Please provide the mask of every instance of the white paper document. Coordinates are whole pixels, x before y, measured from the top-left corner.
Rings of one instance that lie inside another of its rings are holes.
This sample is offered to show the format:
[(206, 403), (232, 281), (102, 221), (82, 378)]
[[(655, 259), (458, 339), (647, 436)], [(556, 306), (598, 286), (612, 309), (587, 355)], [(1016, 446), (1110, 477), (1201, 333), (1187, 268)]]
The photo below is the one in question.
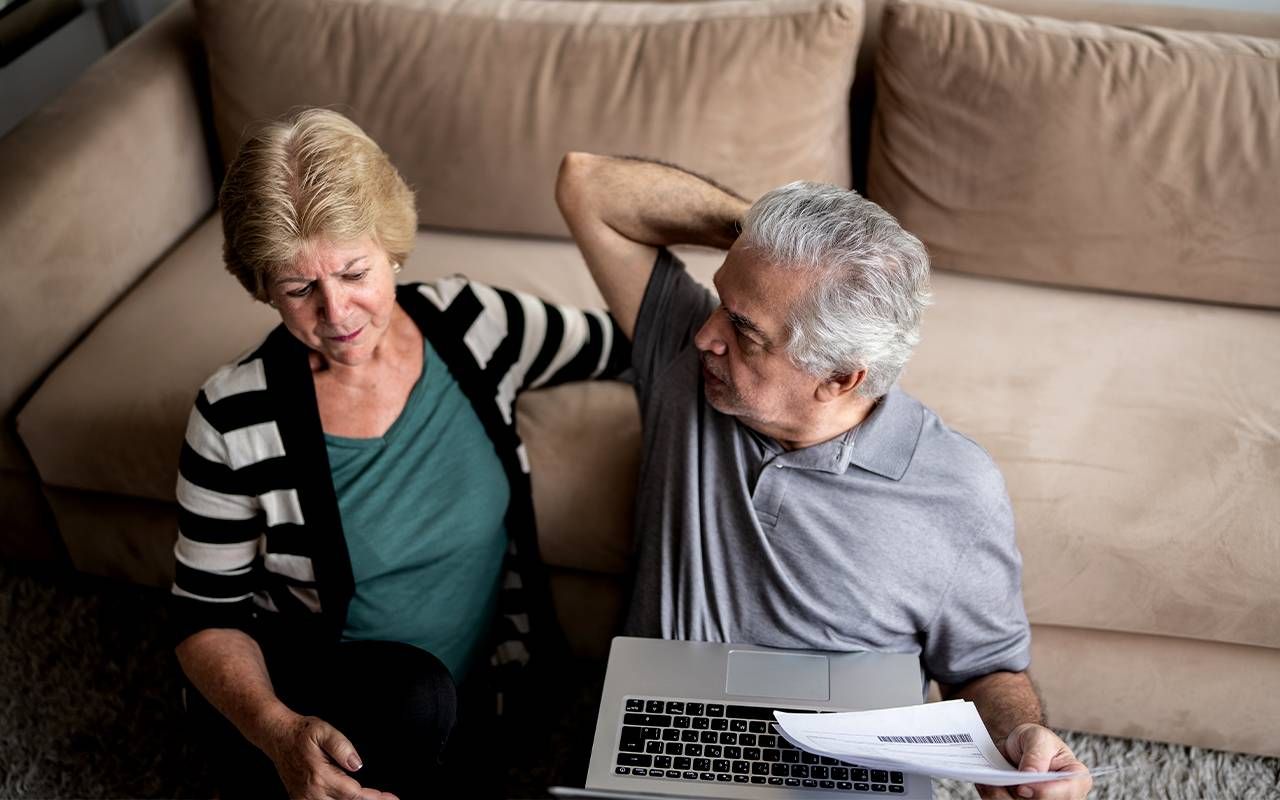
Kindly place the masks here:
[[(968, 701), (951, 701), (873, 711), (818, 714), (775, 712), (779, 731), (790, 742), (803, 750), (872, 768), (893, 770), (968, 781), (995, 786), (1007, 786), (1063, 779), (1074, 774), (1062, 772), (1020, 772), (1002, 756), (991, 739), (974, 705)], [(1112, 770), (1092, 770), (1095, 776)]]

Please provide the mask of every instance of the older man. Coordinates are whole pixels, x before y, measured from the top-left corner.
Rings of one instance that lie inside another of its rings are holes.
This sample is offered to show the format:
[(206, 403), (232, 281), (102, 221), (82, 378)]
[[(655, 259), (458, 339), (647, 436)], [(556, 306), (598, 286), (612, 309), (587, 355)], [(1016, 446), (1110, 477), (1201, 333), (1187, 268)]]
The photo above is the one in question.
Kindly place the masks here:
[[(919, 319), (929, 299), (928, 259), (923, 245), (877, 205), (839, 187), (797, 183), (771, 191), (753, 205), (702, 178), (660, 163), (574, 153), (565, 157), (557, 184), (557, 202), (607, 303), (632, 344), (645, 444), (637, 499), (637, 577), (627, 627), (633, 635), (845, 651), (862, 649), (919, 653), (926, 673), (939, 682), (944, 697), (972, 699), (1005, 754), (1023, 770), (1084, 770), (1066, 745), (1043, 724), (1040, 702), (1027, 675), (1030, 633), (1021, 598), (1020, 565), (1009, 502), (999, 470), (982, 448), (946, 427), (936, 415), (895, 385), (918, 339)], [(666, 246), (690, 243), (729, 250), (714, 279), (718, 298), (692, 280)], [(1092, 782), (1086, 777), (1015, 788), (1018, 797), (1073, 798), (1086, 795)], [(1007, 790), (979, 787), (984, 797), (1008, 797)]]

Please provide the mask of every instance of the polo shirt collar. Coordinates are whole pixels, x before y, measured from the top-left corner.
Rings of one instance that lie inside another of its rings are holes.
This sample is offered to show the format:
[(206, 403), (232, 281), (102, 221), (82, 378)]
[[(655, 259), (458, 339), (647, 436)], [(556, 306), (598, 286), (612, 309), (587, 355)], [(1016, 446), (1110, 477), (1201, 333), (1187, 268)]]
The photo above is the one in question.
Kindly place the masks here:
[(829, 440), (796, 451), (787, 451), (774, 440), (750, 429), (739, 421), (739, 426), (756, 439), (773, 455), (766, 460), (786, 467), (819, 471), (835, 474), (844, 474), (850, 464), (893, 480), (900, 480), (909, 466), (921, 432), (924, 418), (922, 403), (899, 389), (896, 385), (880, 399), (867, 417), (860, 424)]
[(772, 439), (767, 439), (767, 445), (774, 454), (773, 463), (790, 468), (820, 471), (835, 474), (842, 474), (846, 469), (852, 444), (857, 434), (857, 426), (831, 439), (798, 450), (788, 451)]
[(924, 420), (924, 407), (918, 400), (904, 392), (895, 384), (878, 403), (866, 419), (854, 429), (855, 435), (845, 454), (845, 465), (849, 464), (896, 481), (901, 479), (909, 467), (922, 431)]

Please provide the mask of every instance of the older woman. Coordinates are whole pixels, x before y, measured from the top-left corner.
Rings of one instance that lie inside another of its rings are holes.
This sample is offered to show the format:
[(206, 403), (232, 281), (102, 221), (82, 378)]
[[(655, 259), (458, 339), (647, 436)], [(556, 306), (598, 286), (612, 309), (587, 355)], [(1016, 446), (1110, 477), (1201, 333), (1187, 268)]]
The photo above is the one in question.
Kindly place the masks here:
[(531, 562), (536, 553), (527, 465), (513, 422), (513, 398), (521, 389), (612, 373), (627, 362), (626, 340), (603, 312), (576, 312), (458, 278), (396, 286), (415, 238), (414, 197), (384, 154), (356, 125), (335, 112), (312, 110), (266, 128), (247, 142), (231, 165), (220, 196), (227, 268), (253, 297), (277, 309), (282, 323), (251, 353), (217, 371), (201, 388), (187, 428), (176, 495), (181, 505), (174, 588), (180, 664), (200, 697), (188, 696), (196, 719), (204, 719), (229, 795), (312, 797), (376, 796), (379, 789), (413, 797), (426, 793), (429, 774), (456, 719), (456, 686), (481, 664), (527, 659), (527, 635), (551, 626), (544, 587)]

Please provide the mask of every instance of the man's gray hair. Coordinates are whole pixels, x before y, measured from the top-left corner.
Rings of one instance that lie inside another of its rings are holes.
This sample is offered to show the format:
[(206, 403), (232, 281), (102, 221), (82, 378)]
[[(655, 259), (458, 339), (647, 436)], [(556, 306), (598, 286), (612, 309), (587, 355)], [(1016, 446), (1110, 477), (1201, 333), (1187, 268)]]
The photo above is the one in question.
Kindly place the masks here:
[(797, 366), (818, 377), (852, 374), (863, 367), (868, 372), (857, 393), (874, 399), (886, 394), (905, 366), (919, 338), (920, 316), (930, 301), (928, 254), (919, 239), (907, 232), (882, 208), (849, 189), (808, 182), (795, 182), (767, 192), (750, 208), (743, 222), (743, 243), (777, 266), (816, 273), (811, 289), (793, 310), (787, 324), (788, 335), (787, 352)]

